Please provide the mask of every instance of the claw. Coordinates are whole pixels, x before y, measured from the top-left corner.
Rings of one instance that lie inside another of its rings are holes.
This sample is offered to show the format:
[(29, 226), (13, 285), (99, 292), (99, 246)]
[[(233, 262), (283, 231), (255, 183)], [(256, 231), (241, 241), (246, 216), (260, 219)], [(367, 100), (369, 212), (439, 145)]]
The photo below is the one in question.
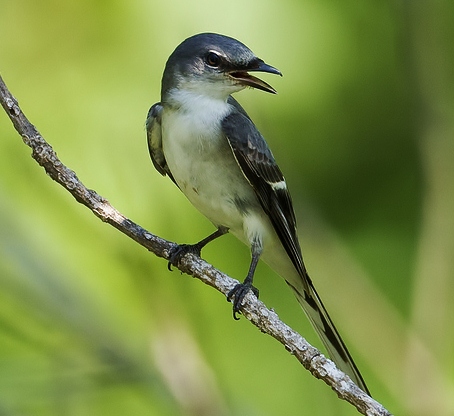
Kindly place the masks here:
[(244, 298), (248, 293), (251, 290), (258, 299), (259, 293), (258, 289), (254, 287), (251, 283), (239, 283), (232, 289), (231, 289), (227, 295), (227, 299), (230, 303), (233, 298), (233, 317), (236, 321), (240, 319), (236, 315), (242, 312), (240, 311)]
[(177, 266), (180, 261), (182, 257), (189, 253), (200, 256), (201, 252), (201, 248), (200, 248), (199, 244), (189, 245), (191, 244), (182, 244), (180, 245), (174, 245), (169, 253), (168, 270), (172, 272), (172, 266)]
[(207, 244), (212, 241), (228, 232), (228, 228), (223, 227), (219, 227), (216, 231), (207, 237), (195, 244), (182, 244), (180, 245), (176, 244), (170, 249), (169, 256), (168, 267), (169, 271), (172, 271), (172, 266), (177, 266), (183, 256), (184, 257), (187, 253), (190, 253), (200, 257), (202, 248)]

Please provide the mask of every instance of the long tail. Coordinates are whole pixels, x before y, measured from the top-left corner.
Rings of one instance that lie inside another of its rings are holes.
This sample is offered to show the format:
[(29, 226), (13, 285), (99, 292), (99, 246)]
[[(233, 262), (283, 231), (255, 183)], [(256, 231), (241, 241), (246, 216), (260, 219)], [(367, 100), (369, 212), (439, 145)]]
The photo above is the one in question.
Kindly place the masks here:
[(330, 357), (342, 371), (349, 375), (352, 380), (365, 392), (370, 395), (370, 393), (354, 361), (322, 302), (315, 289), (309, 276), (307, 274), (302, 278), (308, 282), (307, 289), (300, 290), (289, 284), (293, 289), (298, 301), (302, 307), (322, 341), (328, 352)]

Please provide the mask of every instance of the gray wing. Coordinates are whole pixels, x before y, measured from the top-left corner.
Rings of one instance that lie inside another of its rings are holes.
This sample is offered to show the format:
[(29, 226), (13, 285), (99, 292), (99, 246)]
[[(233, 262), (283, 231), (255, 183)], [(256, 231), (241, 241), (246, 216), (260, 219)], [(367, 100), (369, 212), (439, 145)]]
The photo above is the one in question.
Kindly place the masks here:
[(147, 137), (148, 147), (151, 159), (156, 170), (163, 175), (168, 175), (175, 184), (175, 181), (170, 171), (166, 162), (162, 147), (161, 121), (161, 117), (163, 109), (162, 105), (159, 103), (155, 103), (150, 109), (147, 116), (146, 123)]
[[(228, 140), (237, 161), (246, 177), (253, 187), (262, 207), (269, 217), (289, 257), (300, 275), (306, 274), (296, 230), (296, 220), (290, 195), (287, 189), (284, 177), (273, 156), (265, 140), (246, 113), (234, 99), (230, 97), (229, 102), (238, 110), (225, 117), (222, 123), (222, 129)], [(307, 291), (308, 291), (307, 283), (303, 282)]]
[(237, 109), (225, 118), (222, 123), (223, 131), (227, 138), (237, 161), (245, 176), (254, 189), (262, 207), (269, 217), (277, 234), (291, 261), (301, 277), (300, 286), (296, 287), (287, 282), (292, 287), (298, 300), (328, 351), (330, 356), (342, 370), (350, 376), (365, 392), (369, 393), (364, 381), (346, 346), (322, 302), (305, 268), (297, 235), (295, 216), (290, 195), (287, 189), (284, 177), (264, 139), (244, 110), (232, 97), (228, 102)]

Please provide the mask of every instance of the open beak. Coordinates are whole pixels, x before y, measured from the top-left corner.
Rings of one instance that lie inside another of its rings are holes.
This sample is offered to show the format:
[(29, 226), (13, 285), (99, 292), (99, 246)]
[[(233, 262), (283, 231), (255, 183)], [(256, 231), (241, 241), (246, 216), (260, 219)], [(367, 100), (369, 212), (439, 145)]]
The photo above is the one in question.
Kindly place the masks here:
[(260, 60), (257, 66), (250, 68), (244, 71), (238, 70), (229, 72), (229, 76), (235, 80), (239, 83), (243, 85), (255, 88), (271, 93), (276, 94), (277, 92), (274, 88), (267, 83), (260, 79), (256, 77), (249, 74), (249, 72), (255, 71), (258, 72), (265, 72), (274, 74), (282, 76), (282, 73), (277, 69), (267, 64)]

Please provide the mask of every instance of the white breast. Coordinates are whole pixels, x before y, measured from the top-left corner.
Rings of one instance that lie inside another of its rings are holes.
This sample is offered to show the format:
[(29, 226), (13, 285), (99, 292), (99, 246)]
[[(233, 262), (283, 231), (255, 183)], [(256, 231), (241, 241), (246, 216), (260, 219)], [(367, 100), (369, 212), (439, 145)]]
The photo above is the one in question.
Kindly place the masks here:
[(227, 140), (221, 130), (221, 121), (231, 109), (229, 104), (222, 100), (210, 98), (179, 91), (179, 101), (181, 105), (178, 109), (166, 108), (163, 113), (162, 122), (163, 150), (169, 168), (179, 187), (193, 205), (217, 226), (222, 225), (229, 228), (235, 234), (244, 234), (245, 229), (244, 218), (245, 210), (249, 210), (251, 214), (260, 211), (258, 201), (252, 188), (244, 176), (238, 165)]

